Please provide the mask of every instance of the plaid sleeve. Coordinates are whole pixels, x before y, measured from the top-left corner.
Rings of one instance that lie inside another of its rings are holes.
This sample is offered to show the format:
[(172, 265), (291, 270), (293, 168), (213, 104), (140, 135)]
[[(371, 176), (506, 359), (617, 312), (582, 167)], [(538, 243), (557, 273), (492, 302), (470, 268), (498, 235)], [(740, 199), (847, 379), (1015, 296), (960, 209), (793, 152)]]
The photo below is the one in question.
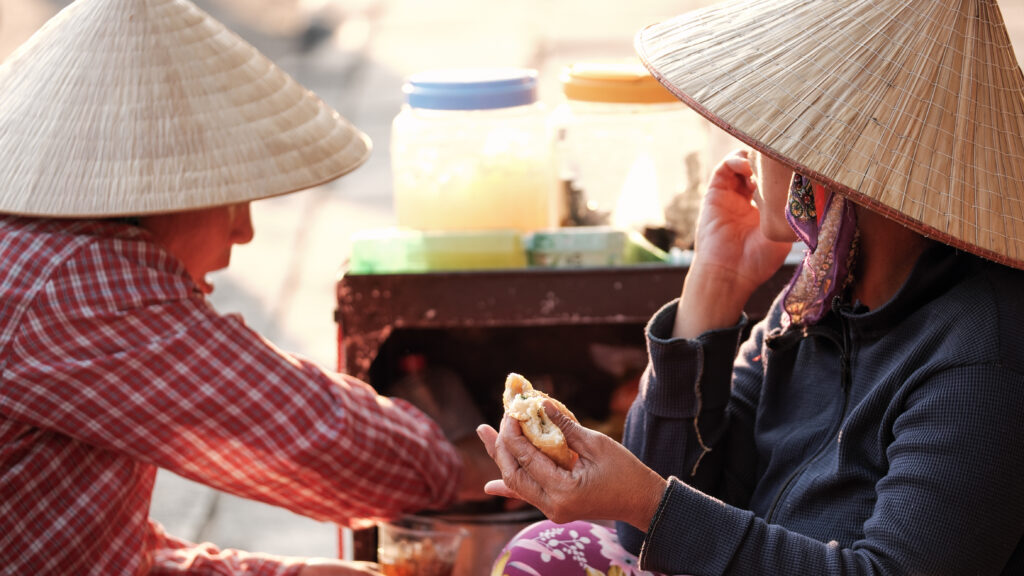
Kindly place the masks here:
[(53, 276), (26, 315), (13, 346), (5, 377), (10, 400), (5, 408), (12, 418), (62, 433), (95, 446), (121, 453), (230, 493), (276, 505), (313, 518), (343, 524), (445, 505), (454, 498), (459, 470), (458, 457), (437, 426), (409, 404), (377, 395), (367, 384), (327, 371), (276, 348), (237, 319), (217, 314), (166, 254), (143, 243), (113, 241), (92, 245)]

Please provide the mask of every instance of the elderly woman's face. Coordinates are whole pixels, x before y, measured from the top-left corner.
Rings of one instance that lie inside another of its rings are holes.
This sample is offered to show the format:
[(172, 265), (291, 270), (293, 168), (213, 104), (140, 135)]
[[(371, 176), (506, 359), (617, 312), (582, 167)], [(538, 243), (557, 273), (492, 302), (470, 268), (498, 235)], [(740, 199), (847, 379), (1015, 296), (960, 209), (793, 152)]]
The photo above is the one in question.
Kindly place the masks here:
[(210, 293), (214, 287), (206, 280), (206, 274), (229, 266), (232, 246), (249, 242), (254, 235), (250, 215), (249, 202), (183, 212), (140, 217), (140, 224), (152, 233), (156, 240), (183, 263), (188, 273), (204, 293)]
[(760, 226), (762, 233), (771, 240), (783, 242), (791, 242), (797, 239), (785, 216), (786, 207), (793, 171), (784, 164), (752, 150), (749, 156), (754, 173), (753, 180), (757, 186), (753, 199), (760, 212)]

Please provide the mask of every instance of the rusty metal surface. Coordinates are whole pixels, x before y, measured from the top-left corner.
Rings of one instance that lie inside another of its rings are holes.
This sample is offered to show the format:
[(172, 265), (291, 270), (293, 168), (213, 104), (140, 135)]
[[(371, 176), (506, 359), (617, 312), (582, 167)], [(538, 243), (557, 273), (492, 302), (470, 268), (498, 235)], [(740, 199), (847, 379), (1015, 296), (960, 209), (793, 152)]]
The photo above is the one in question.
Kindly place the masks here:
[[(613, 268), (538, 269), (391, 275), (343, 275), (337, 284), (337, 306), (335, 317), (339, 327), (339, 368), (368, 381), (370, 368), (381, 346), (396, 329), (427, 329), (644, 324), (657, 309), (679, 295), (687, 270), (685, 266), (645, 265)], [(793, 273), (792, 266), (786, 266), (754, 294), (747, 307), (748, 315), (761, 317)]]

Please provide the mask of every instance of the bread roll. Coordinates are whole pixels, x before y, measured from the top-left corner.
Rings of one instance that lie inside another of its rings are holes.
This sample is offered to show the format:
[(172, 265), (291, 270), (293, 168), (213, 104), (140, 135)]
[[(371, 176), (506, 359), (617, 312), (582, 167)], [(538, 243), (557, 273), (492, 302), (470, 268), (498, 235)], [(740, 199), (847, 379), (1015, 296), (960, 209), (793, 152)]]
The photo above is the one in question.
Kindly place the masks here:
[(561, 467), (570, 470), (579, 456), (567, 447), (563, 432), (549, 418), (542, 407), (546, 398), (563, 413), (574, 421), (578, 421), (571, 411), (560, 402), (541, 391), (535, 389), (527, 379), (517, 373), (510, 373), (506, 379), (503, 400), (505, 413), (519, 421), (524, 435), (539, 449)]

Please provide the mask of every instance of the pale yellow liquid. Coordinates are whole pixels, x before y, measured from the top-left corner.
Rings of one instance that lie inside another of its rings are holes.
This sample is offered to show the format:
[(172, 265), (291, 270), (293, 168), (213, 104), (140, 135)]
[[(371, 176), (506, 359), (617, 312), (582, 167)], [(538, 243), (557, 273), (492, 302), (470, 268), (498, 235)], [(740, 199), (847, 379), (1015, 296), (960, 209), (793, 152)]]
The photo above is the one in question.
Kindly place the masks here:
[(480, 230), (513, 229), (526, 232), (549, 227), (552, 221), (552, 193), (554, 182), (551, 171), (542, 169), (513, 169), (476, 167), (466, 164), (435, 180), (425, 174), (419, 177), (413, 172), (395, 178), (395, 206), (398, 225), (424, 230)]
[(554, 224), (556, 180), (555, 162), (546, 130), (537, 122), (538, 116), (511, 109), (438, 113), (405, 111), (396, 118), (392, 141), (391, 160), (397, 225), (422, 230), (485, 230), (510, 229), (526, 232), (549, 227)]

